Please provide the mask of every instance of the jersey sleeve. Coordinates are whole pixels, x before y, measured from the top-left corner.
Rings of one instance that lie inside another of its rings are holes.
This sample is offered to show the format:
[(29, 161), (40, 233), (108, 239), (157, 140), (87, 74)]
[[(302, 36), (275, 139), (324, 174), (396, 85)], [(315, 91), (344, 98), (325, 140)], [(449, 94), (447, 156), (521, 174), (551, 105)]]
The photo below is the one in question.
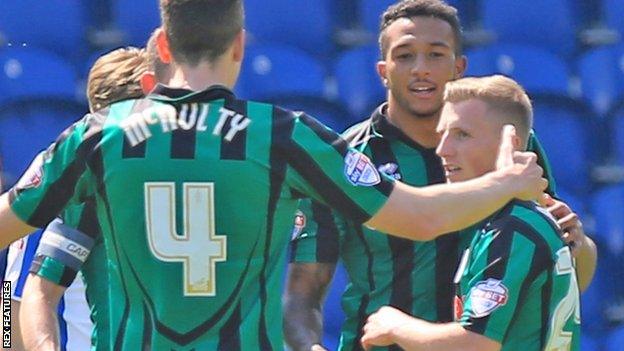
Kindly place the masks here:
[(548, 158), (545, 151), (538, 138), (534, 130), (531, 130), (529, 135), (528, 146), (528, 151), (531, 151), (537, 154), (538, 158), (538, 164), (544, 171), (544, 176), (548, 181), (548, 186), (546, 190), (547, 193), (554, 197), (557, 197), (556, 188), (556, 183), (552, 173), (552, 169)]
[(321, 124), (313, 118), (302, 113), (289, 112), (295, 117), (278, 119), (282, 125), (276, 128), (282, 135), (278, 135), (279, 155), (287, 162), (286, 182), (299, 192), (316, 200), (328, 205), (346, 217), (359, 223), (366, 221), (376, 213), (386, 201), (394, 186), (394, 179), (379, 172), (367, 156), (348, 146), (347, 142), (337, 134)]
[(78, 204), (84, 197), (88, 196), (89, 182), (88, 164), (96, 149), (101, 138), (101, 124), (94, 115), (89, 115), (66, 130), (48, 149), (37, 156), (20, 180), (10, 191), (9, 198), (13, 212), (26, 223), (35, 227), (43, 227), (51, 221), (70, 203)]
[(482, 236), (473, 242), (469, 264), (470, 277), (469, 281), (462, 280), (462, 289), (464, 301), (464, 308), (459, 322), (465, 329), (485, 336), (498, 342), (502, 343), (517, 312), (521, 309), (527, 298), (541, 298), (541, 294), (532, 294), (528, 289), (534, 289), (533, 283), (539, 273), (544, 272), (548, 259), (538, 247), (511, 221), (507, 221), (484, 233), (477, 233)]
[(341, 217), (328, 207), (316, 201), (307, 198), (301, 200), (295, 218), (291, 244), (291, 263), (331, 263), (336, 264), (339, 258), (340, 239), (344, 231), (344, 223)]
[(78, 272), (89, 256), (91, 250), (95, 244), (95, 238), (72, 227), (64, 223), (61, 219), (57, 218), (48, 225), (43, 233), (36, 253), (29, 271), (54, 283), (65, 287), (69, 287), (76, 277)]

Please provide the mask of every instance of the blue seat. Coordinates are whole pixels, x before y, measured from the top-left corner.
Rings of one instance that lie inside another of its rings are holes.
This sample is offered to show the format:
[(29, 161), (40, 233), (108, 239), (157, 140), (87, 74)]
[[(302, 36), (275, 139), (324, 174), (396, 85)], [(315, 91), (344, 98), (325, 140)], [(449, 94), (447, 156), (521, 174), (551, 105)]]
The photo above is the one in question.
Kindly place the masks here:
[(533, 46), (508, 44), (506, 45), (495, 45), (477, 49), (467, 52), (468, 62), (466, 76), (482, 76), (497, 73), (512, 77), (520, 83), (526, 89), (530, 96), (538, 94), (558, 95), (567, 96), (569, 89), (569, 71), (567, 66), (561, 58), (549, 52)]
[(343, 266), (339, 264), (336, 269), (332, 283), (327, 293), (323, 312), (324, 318), (323, 344), (329, 350), (336, 350), (338, 345), (342, 324), (344, 321), (344, 313), (341, 306), (341, 298), (346, 286), (348, 283), (348, 276)]
[(569, 106), (541, 101), (534, 101), (534, 127), (551, 162), (554, 176), (559, 186), (569, 190), (573, 195), (581, 197), (587, 194), (590, 186), (589, 171), (590, 165), (588, 161), (590, 155), (589, 142), (591, 126), (587, 117), (576, 105)]
[(322, 97), (325, 91), (325, 74), (323, 66), (317, 61), (298, 48), (276, 45), (253, 45), (246, 48), (246, 56), (243, 62), (239, 81), (235, 91), (243, 98), (259, 100), (274, 100), (279, 97), (297, 96)]
[(18, 100), (31, 99), (31, 98), (46, 99), (75, 100), (76, 96), (76, 74), (72, 65), (52, 53), (37, 49), (16, 47), (0, 51), (0, 104)]
[(482, 22), (485, 29), (493, 31), (497, 35), (499, 43), (521, 43), (535, 45), (560, 55), (568, 57), (574, 53), (576, 45), (576, 24), (572, 16), (572, 10), (568, 0), (551, 0), (529, 1), (505, 0), (481, 0), (481, 7)]
[(611, 146), (612, 156), (615, 160), (619, 166), (624, 166), (624, 105), (621, 105), (619, 108), (612, 112), (608, 121), (611, 132), (611, 136), (610, 140), (612, 145)]
[(124, 44), (128, 44), (140, 47), (144, 47), (154, 29), (160, 26), (161, 21), (160, 18), (159, 4), (157, 0), (112, 0), (112, 13), (114, 21), (117, 27), (122, 30), (125, 35)]
[(376, 63), (380, 57), (379, 48), (376, 46), (367, 46), (354, 49), (346, 52), (339, 56), (334, 67), (334, 72), (337, 82), (339, 99), (357, 119), (367, 118), (375, 107), (386, 99), (386, 92), (376, 71)]
[(624, 14), (624, 3), (620, 0), (603, 0), (603, 12), (608, 26), (616, 30), (624, 37), (624, 20), (623, 22)]
[(14, 1), (6, 0), (0, 2), (0, 45), (3, 40), (15, 46), (21, 46), (23, 42), (30, 47), (39, 47), (69, 58), (73, 61), (79, 59), (86, 51), (87, 46), (85, 41), (86, 29), (86, 17), (82, 0), (24, 0)]
[[(366, 31), (376, 36), (378, 35), (381, 21), (381, 16), (389, 6), (398, 2), (395, 0), (359, 0), (359, 15), (362, 26)], [(456, 0), (446, 1), (446, 2), (457, 9), (460, 19), (464, 26), (474, 22), (477, 18), (477, 12), (469, 1)]]
[(624, 345), (624, 325), (620, 325), (620, 326), (610, 332), (608, 336), (605, 341), (605, 346), (604, 351), (620, 351)]
[(582, 56), (578, 61), (577, 65), (581, 83), (583, 96), (591, 105), (596, 113), (603, 117), (610, 110), (620, 97), (624, 96), (624, 63), (624, 46), (616, 47), (603, 47), (589, 51)]
[(298, 47), (319, 58), (330, 53), (333, 48), (333, 33), (334, 25), (333, 16), (335, 3), (331, 0), (302, 1), (282, 0), (245, 0), (246, 22), (246, 28), (251, 41), (264, 44), (273, 43), (283, 44)]
[(24, 171), (38, 152), (47, 148), (57, 137), (65, 129), (74, 121), (81, 118), (87, 109), (78, 105), (52, 103), (37, 101), (32, 101), (11, 105), (0, 110), (0, 156), (3, 162), (4, 178), (7, 186), (13, 185)]
[(624, 252), (624, 184), (620, 184), (599, 189), (592, 195), (592, 211), (596, 220), (596, 231), (595, 235), (596, 241), (603, 243), (614, 255), (620, 254)]

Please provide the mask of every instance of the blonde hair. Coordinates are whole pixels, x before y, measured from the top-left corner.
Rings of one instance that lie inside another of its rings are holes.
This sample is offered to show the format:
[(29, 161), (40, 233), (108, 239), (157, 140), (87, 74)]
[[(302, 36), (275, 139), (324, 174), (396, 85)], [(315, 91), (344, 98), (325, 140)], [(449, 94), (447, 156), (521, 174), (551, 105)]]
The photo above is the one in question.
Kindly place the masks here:
[(501, 118), (503, 122), (513, 124), (516, 128), (525, 145), (533, 123), (533, 110), (531, 102), (528, 96), (522, 86), (512, 79), (501, 75), (494, 75), (485, 77), (468, 77), (449, 82), (445, 86), (444, 102), (455, 103), (471, 99), (477, 99), (481, 100), (487, 104), (490, 110), (498, 111), (497, 116)]
[(90, 111), (96, 111), (106, 107), (115, 102), (128, 99), (139, 98), (144, 96), (140, 82), (141, 77), (147, 70), (147, 60), (145, 50), (131, 47), (117, 49), (102, 56), (96, 60), (89, 73), (87, 85), (87, 95)]

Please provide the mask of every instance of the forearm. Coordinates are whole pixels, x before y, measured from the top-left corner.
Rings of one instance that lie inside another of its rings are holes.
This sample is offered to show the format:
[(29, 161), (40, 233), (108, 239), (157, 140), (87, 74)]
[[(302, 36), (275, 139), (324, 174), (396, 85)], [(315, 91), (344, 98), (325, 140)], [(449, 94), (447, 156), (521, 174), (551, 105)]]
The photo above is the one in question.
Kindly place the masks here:
[(319, 304), (313, 305), (308, 301), (291, 297), (286, 297), (284, 303), (284, 331), (286, 343), (294, 351), (309, 351), (314, 344), (321, 344), (322, 340), (323, 320), (322, 311)]
[(579, 287), (582, 293), (588, 288), (593, 278), (597, 263), (597, 249), (595, 243), (587, 236), (584, 237), (584, 242), (578, 249), (576, 256), (576, 265)]
[(393, 337), (397, 344), (402, 348), (407, 351), (433, 350), (440, 351), (456, 351), (460, 350), (465, 351), (482, 351), (482, 345), (478, 342), (472, 342), (471, 339), (475, 337), (483, 337), (467, 331), (457, 323), (435, 324), (420, 320), (415, 319), (412, 323), (402, 326), (395, 331)]
[(388, 202), (373, 219), (366, 224), (382, 231), (410, 239), (423, 241), (432, 240), (441, 235), (465, 228), (485, 218), (502, 207), (512, 199), (514, 193), (511, 185), (502, 181), (496, 174), (492, 173), (485, 176), (465, 182), (432, 186), (421, 188), (414, 188), (398, 183)]
[[(59, 300), (55, 297), (46, 295), (37, 290), (29, 290), (23, 297), (20, 310), (20, 324), (25, 327), (21, 329), (24, 331), (22, 337), (26, 350), (60, 350), (59, 335), (59, 331), (57, 315), (57, 305)], [(27, 283), (25, 290), (31, 286)]]

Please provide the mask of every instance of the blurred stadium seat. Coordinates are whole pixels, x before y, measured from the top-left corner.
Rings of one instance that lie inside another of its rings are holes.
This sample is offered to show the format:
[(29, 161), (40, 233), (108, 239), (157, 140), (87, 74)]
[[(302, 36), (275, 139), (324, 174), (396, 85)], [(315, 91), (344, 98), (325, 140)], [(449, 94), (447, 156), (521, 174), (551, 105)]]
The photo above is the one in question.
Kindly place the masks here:
[(160, 19), (159, 4), (158, 0), (112, 0), (112, 6), (113, 10), (112, 13), (116, 26), (124, 32), (124, 44), (144, 47), (152, 31), (160, 25)]
[(623, 325), (610, 332), (605, 342), (605, 346), (604, 351), (621, 351), (624, 347), (624, 325)]
[(244, 0), (246, 14), (245, 19), (247, 32), (251, 37), (252, 42), (261, 44), (272, 43), (285, 44), (300, 48), (320, 59), (330, 54), (333, 47), (333, 33), (335, 25), (333, 18), (334, 12), (334, 1), (330, 0), (301, 1), (283, 0)]
[(612, 149), (613, 157), (619, 166), (624, 167), (624, 104), (621, 104), (620, 107), (613, 111), (608, 120), (609, 126), (612, 133), (610, 138), (612, 145), (611, 144)]
[(376, 71), (376, 62), (380, 59), (379, 47), (372, 45), (346, 51), (338, 57), (334, 67), (334, 72), (337, 82), (339, 98), (353, 115), (359, 120), (368, 117), (371, 113), (374, 107), (386, 100), (386, 92)]
[(242, 65), (241, 74), (236, 90), (240, 97), (259, 100), (269, 100), (286, 96), (296, 96), (323, 97), (325, 92), (325, 73), (322, 64), (301, 50), (293, 47), (278, 45), (253, 45), (246, 48), (246, 56)]
[(86, 53), (87, 47), (85, 39), (86, 33), (86, 17), (82, 1), (78, 0), (5, 0), (0, 2), (0, 47), (3, 42), (10, 43), (14, 46), (25, 44), (30, 47), (40, 47), (66, 57), (76, 62)]
[[(79, 105), (51, 103), (33, 100), (29, 102), (15, 103), (0, 109), (0, 155), (3, 161), (4, 177), (7, 186), (13, 185), (39, 151), (46, 149), (51, 143), (55, 141), (59, 134), (75, 121), (82, 117), (86, 112), (86, 108)], [(23, 136), (28, 136), (26, 141)]]
[(613, 106), (616, 101), (624, 95), (624, 46), (616, 47), (602, 47), (587, 52), (580, 57), (577, 64), (581, 83), (583, 97), (590, 103), (596, 113), (602, 116), (606, 115)]
[(548, 155), (553, 169), (553, 173), (558, 185), (569, 190), (573, 195), (581, 197), (587, 195), (590, 189), (589, 169), (590, 165), (590, 152), (589, 146), (591, 126), (587, 115), (583, 113), (583, 109), (576, 105), (565, 105), (538, 100), (534, 100), (534, 128)]
[[(380, 28), (381, 16), (387, 7), (398, 2), (397, 0), (358, 0), (359, 10), (358, 12), (363, 29), (372, 34), (376, 37)], [(466, 26), (476, 21), (478, 16), (478, 10), (473, 6), (475, 1), (455, 0), (448, 0), (447, 3), (452, 6), (456, 7), (458, 10), (458, 14), (463, 25)]]
[(512, 77), (522, 84), (531, 97), (540, 94), (569, 96), (569, 73), (568, 68), (563, 60), (554, 54), (534, 46), (507, 44), (505, 45), (496, 45), (475, 49), (467, 52), (468, 62), (466, 76), (480, 76), (498, 73)]
[(52, 53), (37, 49), (17, 47), (0, 50), (0, 104), (19, 100), (38, 99), (71, 100), (76, 100), (76, 74), (72, 65)]
[(616, 30), (624, 37), (624, 1), (620, 0), (603, 0), (603, 12), (608, 26)]
[(572, 14), (569, 0), (550, 0), (528, 1), (506, 0), (481, 0), (481, 14), (484, 28), (495, 33), (499, 43), (519, 43), (535, 45), (557, 54), (568, 57), (574, 53), (576, 46), (576, 36), (577, 24)]

